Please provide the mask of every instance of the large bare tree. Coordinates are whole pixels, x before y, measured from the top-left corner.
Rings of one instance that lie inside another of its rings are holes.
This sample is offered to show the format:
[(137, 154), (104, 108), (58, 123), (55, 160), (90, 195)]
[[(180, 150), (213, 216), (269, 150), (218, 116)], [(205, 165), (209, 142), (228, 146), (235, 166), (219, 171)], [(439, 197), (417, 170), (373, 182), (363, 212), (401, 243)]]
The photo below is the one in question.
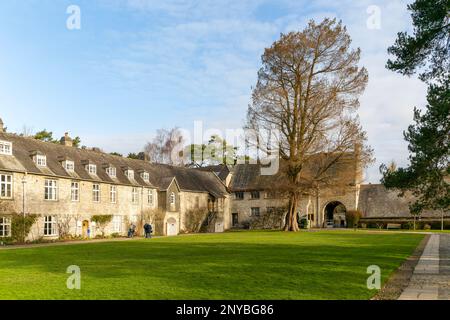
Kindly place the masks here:
[[(359, 65), (360, 49), (350, 49), (351, 39), (342, 23), (327, 18), (318, 24), (312, 20), (303, 31), (285, 34), (269, 48), (265, 49), (262, 59), (262, 66), (259, 71), (257, 84), (253, 91), (253, 103), (249, 106), (247, 118), (247, 128), (255, 130), (261, 133), (256, 143), (260, 149), (264, 150), (264, 145), (270, 145), (265, 141), (260, 141), (261, 137), (269, 137), (277, 140), (280, 156), (284, 165), (280, 166), (285, 179), (285, 189), (289, 196), (289, 207), (284, 230), (298, 231), (297, 212), (299, 201), (302, 195), (319, 186), (329, 184), (333, 175), (329, 172), (343, 156), (355, 151), (355, 145), (360, 146), (360, 153), (368, 155), (371, 151), (369, 147), (365, 146), (366, 136), (359, 123), (357, 112), (359, 105), (359, 97), (364, 91), (368, 81), (368, 71)], [(279, 131), (279, 135), (270, 134), (275, 130)]]
[(178, 147), (184, 145), (184, 139), (181, 132), (178, 128), (173, 128), (169, 130), (163, 129), (159, 129), (153, 141), (147, 143), (144, 148), (144, 152), (148, 155), (150, 162), (155, 163), (175, 165), (183, 165), (182, 161), (179, 161), (180, 157), (173, 157), (173, 151)]

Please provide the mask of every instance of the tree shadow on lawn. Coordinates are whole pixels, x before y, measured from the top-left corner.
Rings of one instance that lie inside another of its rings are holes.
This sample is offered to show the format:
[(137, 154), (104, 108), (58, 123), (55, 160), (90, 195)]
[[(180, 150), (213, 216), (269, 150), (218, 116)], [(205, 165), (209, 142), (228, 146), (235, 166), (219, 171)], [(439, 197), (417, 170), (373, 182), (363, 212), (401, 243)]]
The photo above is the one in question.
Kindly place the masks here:
[[(352, 244), (344, 243), (322, 244), (318, 245), (278, 243), (218, 242), (206, 239), (180, 244), (178, 240), (142, 241), (119, 243), (88, 244), (59, 247), (28, 249), (10, 254), (1, 253), (0, 270), (10, 268), (23, 277), (33, 277), (40, 272), (57, 275), (52, 281), (62, 282), (45, 287), (46, 279), (31, 279), (29, 290), (38, 287), (50, 296), (63, 299), (274, 299), (368, 299), (377, 292), (366, 289), (367, 266), (377, 265), (381, 268), (383, 281), (389, 276), (415, 248), (422, 238), (412, 239), (394, 237), (397, 242), (361, 241)], [(82, 271), (83, 291), (68, 291), (65, 286), (66, 268), (70, 265), (79, 265)]]

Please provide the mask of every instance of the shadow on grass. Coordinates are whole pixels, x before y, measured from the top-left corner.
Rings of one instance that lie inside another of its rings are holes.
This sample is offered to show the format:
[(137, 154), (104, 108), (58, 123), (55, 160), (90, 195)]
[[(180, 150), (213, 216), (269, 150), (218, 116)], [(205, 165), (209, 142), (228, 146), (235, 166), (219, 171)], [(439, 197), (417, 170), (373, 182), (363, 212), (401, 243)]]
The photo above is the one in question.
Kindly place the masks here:
[[(0, 280), (6, 276), (23, 278), (24, 286), (5, 288), (0, 283), (0, 299), (4, 290), (9, 290), (11, 296), (39, 296), (35, 291), (40, 290), (42, 298), (85, 299), (369, 299), (375, 292), (366, 289), (367, 267), (374, 264), (380, 266), (384, 281), (414, 249), (423, 236), (413, 235), (372, 235), (349, 233), (338, 234), (333, 233), (293, 235), (281, 233), (247, 233), (238, 238), (226, 235), (193, 236), (139, 241), (91, 244), (16, 250), (0, 252)], [(66, 268), (70, 265), (79, 265), (82, 271), (83, 291), (69, 291), (65, 288)]]

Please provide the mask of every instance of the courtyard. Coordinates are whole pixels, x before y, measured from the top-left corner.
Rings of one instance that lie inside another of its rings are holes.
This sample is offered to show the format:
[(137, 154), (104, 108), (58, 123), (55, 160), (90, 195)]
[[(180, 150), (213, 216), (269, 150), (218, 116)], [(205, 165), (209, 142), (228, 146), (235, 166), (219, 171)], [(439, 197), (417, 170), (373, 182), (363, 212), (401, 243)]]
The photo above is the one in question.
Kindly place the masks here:
[[(209, 299), (359, 299), (366, 300), (372, 298), (378, 291), (367, 289), (367, 268), (372, 265), (380, 266), (382, 283), (409, 257), (425, 235), (408, 233), (383, 233), (360, 231), (328, 231), (292, 233), (263, 231), (249, 231), (218, 234), (191, 235), (153, 239), (79, 244), (0, 250), (0, 299)], [(68, 278), (67, 267), (76, 265), (81, 269), (81, 290), (68, 290), (66, 283)]]

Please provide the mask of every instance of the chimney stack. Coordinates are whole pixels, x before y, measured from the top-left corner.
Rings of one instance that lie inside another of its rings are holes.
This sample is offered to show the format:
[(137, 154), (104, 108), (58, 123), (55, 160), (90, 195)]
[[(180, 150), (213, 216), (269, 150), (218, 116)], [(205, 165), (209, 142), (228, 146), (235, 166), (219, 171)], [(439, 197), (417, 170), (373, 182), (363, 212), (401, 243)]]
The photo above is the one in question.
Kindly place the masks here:
[(3, 133), (4, 131), (4, 124), (1, 118), (0, 119), (0, 133)]
[(65, 146), (72, 147), (73, 145), (73, 140), (70, 138), (68, 133), (66, 132), (64, 136), (64, 137), (61, 138), (60, 143)]

